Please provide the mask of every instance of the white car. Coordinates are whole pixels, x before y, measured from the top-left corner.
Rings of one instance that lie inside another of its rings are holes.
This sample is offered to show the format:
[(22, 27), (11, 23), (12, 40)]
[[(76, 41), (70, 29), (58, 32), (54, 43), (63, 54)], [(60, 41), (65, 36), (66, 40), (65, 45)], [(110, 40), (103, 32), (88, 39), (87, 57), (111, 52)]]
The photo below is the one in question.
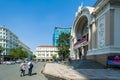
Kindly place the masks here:
[(6, 61), (6, 63), (7, 65), (14, 64), (16, 63), (13, 61)]
[(22, 61), (23, 60), (20, 59), (16, 60), (16, 63), (21, 63)]

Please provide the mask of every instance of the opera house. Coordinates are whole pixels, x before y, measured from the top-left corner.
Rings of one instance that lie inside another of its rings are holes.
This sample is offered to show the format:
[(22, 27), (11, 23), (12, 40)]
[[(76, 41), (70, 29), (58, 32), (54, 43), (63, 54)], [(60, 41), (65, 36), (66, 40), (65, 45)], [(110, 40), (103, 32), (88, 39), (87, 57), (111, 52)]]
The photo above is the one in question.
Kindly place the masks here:
[(99, 0), (95, 3), (94, 7), (86, 7), (82, 8), (81, 6), (79, 7), (77, 12), (76, 13), (74, 21), (72, 28), (71, 35), (71, 40), (70, 53), (71, 57), (73, 57), (76, 59), (92, 59), (97, 61), (105, 65), (107, 65), (108, 56), (116, 55), (120, 55), (120, 23), (120, 0)]

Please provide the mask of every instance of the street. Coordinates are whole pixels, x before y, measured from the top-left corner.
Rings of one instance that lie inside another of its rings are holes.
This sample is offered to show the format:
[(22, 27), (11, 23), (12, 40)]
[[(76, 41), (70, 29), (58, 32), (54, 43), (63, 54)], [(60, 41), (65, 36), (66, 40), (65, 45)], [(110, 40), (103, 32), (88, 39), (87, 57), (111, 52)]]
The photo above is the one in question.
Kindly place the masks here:
[(26, 76), (22, 77), (20, 77), (20, 69), (19, 65), (21, 64), (11, 64), (13, 65), (0, 64), (0, 80), (48, 80), (42, 73), (41, 75), (41, 71), (45, 63), (43, 62), (38, 62), (40, 63), (35, 63), (33, 69), (32, 76), (29, 76), (27, 75), (28, 71), (26, 70), (25, 74), (26, 72)]

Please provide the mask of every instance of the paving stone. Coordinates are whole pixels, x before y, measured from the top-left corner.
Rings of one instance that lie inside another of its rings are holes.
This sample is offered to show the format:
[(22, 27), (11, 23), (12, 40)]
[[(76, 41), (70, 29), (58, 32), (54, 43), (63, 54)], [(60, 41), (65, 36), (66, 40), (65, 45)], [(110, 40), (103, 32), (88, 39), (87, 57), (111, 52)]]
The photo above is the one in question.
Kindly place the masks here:
[[(67, 64), (68, 65), (63, 64), (53, 63), (47, 63), (45, 67), (45, 69), (44, 71), (45, 74), (49, 74), (48, 73), (52, 75), (52, 76), (56, 76), (61, 75), (58, 77), (60, 77), (66, 80), (113, 80), (111, 79), (115, 80), (119, 80), (120, 78), (120, 70), (108, 69), (104, 69), (104, 66), (98, 63), (93, 61), (85, 61), (81, 62), (80, 60), (78, 61), (71, 61), (75, 63), (73, 63), (69, 65)], [(93, 66), (91, 66), (93, 65), (89, 64), (91, 63), (98, 64)], [(95, 68), (99, 66), (101, 65), (101, 67), (97, 68)], [(83, 64), (81, 63), (86, 62)], [(45, 71), (49, 71), (47, 72), (45, 72)], [(86, 66), (87, 64), (87, 68)], [(88, 65), (92, 65), (90, 66)]]

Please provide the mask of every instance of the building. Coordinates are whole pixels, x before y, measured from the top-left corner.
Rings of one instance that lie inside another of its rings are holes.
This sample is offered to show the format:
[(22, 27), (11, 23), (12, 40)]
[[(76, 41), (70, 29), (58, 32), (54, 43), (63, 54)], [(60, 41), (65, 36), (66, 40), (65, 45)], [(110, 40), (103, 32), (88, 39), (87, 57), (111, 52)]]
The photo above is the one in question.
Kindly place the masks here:
[(58, 51), (57, 47), (53, 46), (39, 46), (35, 48), (37, 49), (36, 50), (34, 54), (36, 55), (36, 59), (40, 61), (52, 61), (53, 59), (52, 58), (53, 54), (54, 56), (55, 54), (58, 59)]
[(29, 47), (25, 44), (19, 40), (18, 41), (18, 47), (19, 47), (23, 48), (21, 49), (27, 51), (29, 55), (28, 56), (29, 59), (31, 59), (33, 53)]
[(70, 33), (71, 32), (71, 28), (67, 28), (55, 27), (53, 37), (53, 46), (57, 46), (57, 39), (58, 39), (60, 34), (64, 32), (65, 33)]
[(94, 6), (95, 7), (87, 7), (81, 8), (81, 6), (79, 7), (77, 12), (76, 13), (74, 22), (72, 27), (71, 40), (71, 46), (70, 51), (71, 49), (71, 55), (77, 59), (92, 59), (97, 61), (105, 65), (107, 65), (107, 60), (108, 56), (115, 55), (120, 55), (120, 30), (119, 32), (120, 28), (119, 22), (120, 20), (120, 0), (98, 0)]
[(25, 50), (30, 54), (32, 53), (29, 47), (19, 40), (18, 36), (17, 36), (11, 31), (4, 26), (0, 26), (0, 47), (1, 45), (4, 49), (4, 50), (0, 55), (9, 55), (10, 49), (12, 48), (21, 47)]

